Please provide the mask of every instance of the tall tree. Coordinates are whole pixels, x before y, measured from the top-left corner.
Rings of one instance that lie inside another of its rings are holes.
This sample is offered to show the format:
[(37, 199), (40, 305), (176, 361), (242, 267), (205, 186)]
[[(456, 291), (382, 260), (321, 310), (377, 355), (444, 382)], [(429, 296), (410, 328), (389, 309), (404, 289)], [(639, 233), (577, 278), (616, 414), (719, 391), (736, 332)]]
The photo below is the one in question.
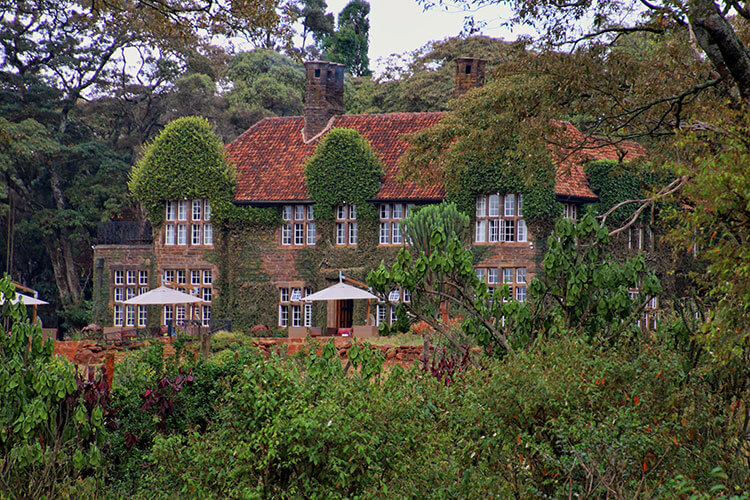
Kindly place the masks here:
[(230, 106), (229, 111), (234, 123), (243, 130), (257, 121), (268, 116), (281, 116), (300, 115), (303, 110), (303, 98), (305, 78), (304, 67), (291, 59), (276, 52), (262, 49), (257, 49), (252, 51), (236, 55), (229, 64), (227, 75), (232, 84), (232, 90), (226, 95)]
[[(327, 12), (327, 4), (325, 0), (303, 0), (295, 7), (297, 16), (302, 20), (302, 45), (300, 50), (303, 55), (309, 55), (312, 57), (317, 57), (322, 47), (323, 41), (334, 33), (335, 23), (333, 14)], [(311, 36), (313, 43), (312, 48), (306, 45), (308, 36)]]
[(356, 77), (370, 74), (368, 53), (369, 45), (369, 20), (370, 4), (364, 0), (351, 0), (339, 14), (337, 31), (325, 40), (324, 45), (326, 52), (326, 58), (331, 61), (344, 64), (349, 72)]

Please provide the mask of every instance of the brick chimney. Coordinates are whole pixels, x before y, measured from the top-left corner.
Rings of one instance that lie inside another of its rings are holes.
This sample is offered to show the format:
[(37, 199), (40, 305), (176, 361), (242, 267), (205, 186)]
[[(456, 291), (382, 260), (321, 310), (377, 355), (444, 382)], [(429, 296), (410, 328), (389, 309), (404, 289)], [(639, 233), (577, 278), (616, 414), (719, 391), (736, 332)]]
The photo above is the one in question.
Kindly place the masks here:
[(317, 60), (305, 62), (306, 76), (306, 89), (304, 113), (304, 140), (310, 140), (324, 130), (331, 116), (344, 114), (343, 96), (344, 92), (344, 65)]
[(481, 87), (484, 85), (485, 75), (486, 60), (475, 58), (464, 57), (455, 59), (456, 65), (455, 97), (457, 98), (473, 88)]

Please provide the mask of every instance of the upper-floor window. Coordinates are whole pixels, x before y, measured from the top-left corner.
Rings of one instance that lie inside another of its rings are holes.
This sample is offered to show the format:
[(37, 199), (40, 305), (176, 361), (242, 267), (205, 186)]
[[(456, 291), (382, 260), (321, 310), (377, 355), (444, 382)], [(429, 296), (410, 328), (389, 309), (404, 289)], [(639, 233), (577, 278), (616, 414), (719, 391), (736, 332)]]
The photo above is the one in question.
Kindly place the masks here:
[(522, 195), (512, 194), (501, 195), (496, 193), (488, 195), (478, 195), (476, 199), (475, 221), (475, 243), (515, 242), (513, 241), (526, 242), (528, 237), (526, 226), (522, 211)]
[(177, 206), (178, 210), (177, 211), (177, 218), (179, 221), (183, 221), (187, 220), (187, 200), (179, 200)]
[(356, 209), (356, 205), (345, 204), (336, 206), (335, 211), (336, 218), (335, 231), (335, 241), (337, 246), (356, 246), (358, 242), (358, 231)]
[[(210, 204), (208, 200), (200, 199), (190, 200), (167, 201), (165, 211), (166, 218), (164, 244), (171, 245), (212, 246), (213, 242), (212, 227), (210, 223)], [(181, 222), (174, 225), (174, 221)], [(188, 220), (193, 223), (187, 224)]]
[(573, 203), (563, 203), (564, 211), (564, 218), (574, 221), (577, 220), (577, 204)]
[(379, 214), (380, 218), (379, 233), (379, 245), (397, 245), (403, 242), (400, 223), (408, 211), (408, 207), (400, 203), (395, 203), (391, 204), (385, 203), (379, 205)]
[(312, 206), (300, 205), (284, 205), (282, 208), (282, 218), (284, 221), (281, 232), (281, 245), (309, 246), (313, 246), (317, 243), (316, 224), (314, 221), (314, 214)]

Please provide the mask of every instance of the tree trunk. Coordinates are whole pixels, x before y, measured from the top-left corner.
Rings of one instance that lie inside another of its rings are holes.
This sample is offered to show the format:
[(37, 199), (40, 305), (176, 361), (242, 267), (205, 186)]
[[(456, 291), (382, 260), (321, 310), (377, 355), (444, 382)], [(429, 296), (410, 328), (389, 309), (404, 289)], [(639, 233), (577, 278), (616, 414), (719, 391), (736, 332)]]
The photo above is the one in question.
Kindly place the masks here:
[[(70, 231), (64, 227), (59, 230), (57, 238), (45, 237), (45, 246), (50, 256), (62, 304), (66, 307), (81, 302), (82, 294), (78, 273), (74, 262)], [(61, 211), (66, 209), (66, 203), (62, 192), (60, 179), (57, 171), (53, 166), (50, 170), (50, 184), (57, 209)]]
[(729, 77), (736, 83), (742, 99), (746, 101), (750, 100), (750, 55), (734, 29), (712, 0), (693, 0), (690, 5), (689, 20), (697, 41), (721, 76), (725, 78)]

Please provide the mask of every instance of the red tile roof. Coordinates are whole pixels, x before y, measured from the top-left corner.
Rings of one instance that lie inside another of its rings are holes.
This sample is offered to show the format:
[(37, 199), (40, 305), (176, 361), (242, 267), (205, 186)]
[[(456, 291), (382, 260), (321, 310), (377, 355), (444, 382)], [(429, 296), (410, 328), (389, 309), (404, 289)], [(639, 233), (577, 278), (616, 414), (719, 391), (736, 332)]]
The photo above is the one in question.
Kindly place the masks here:
[[(234, 201), (243, 202), (305, 201), (310, 199), (304, 181), (304, 164), (314, 152), (317, 140), (305, 145), (302, 138), (303, 117), (283, 117), (262, 119), (226, 147), (229, 159), (237, 166), (238, 182)], [(375, 199), (440, 199), (444, 197), (443, 185), (421, 185), (414, 182), (397, 183), (395, 179), (398, 169), (398, 160), (409, 144), (401, 138), (405, 135), (433, 125), (440, 119), (441, 113), (389, 113), (387, 114), (345, 115), (334, 117), (331, 127), (351, 128), (358, 131), (368, 142), (383, 164), (385, 172), (384, 182)]]
[(600, 137), (587, 137), (569, 122), (559, 122), (559, 132), (553, 140), (558, 145), (549, 147), (554, 161), (558, 164), (556, 175), (556, 196), (590, 199), (598, 199), (590, 188), (583, 169), (586, 162), (594, 160), (614, 160), (631, 161), (644, 156), (646, 152), (642, 145), (629, 141), (625, 141), (614, 144), (610, 141)]
[[(304, 181), (303, 165), (314, 152), (317, 140), (305, 145), (302, 138), (304, 117), (289, 117), (267, 118), (258, 122), (227, 146), (228, 158), (237, 166), (238, 182), (235, 197), (236, 202), (310, 201)], [(413, 182), (399, 183), (395, 180), (398, 169), (398, 160), (408, 146), (402, 136), (435, 125), (441, 117), (441, 113), (389, 113), (385, 114), (350, 115), (335, 116), (330, 128), (339, 127), (356, 129), (369, 143), (385, 168), (384, 182), (375, 199), (436, 200), (444, 197), (443, 185), (423, 185)], [(583, 170), (585, 161), (603, 159), (616, 160), (620, 159), (631, 160), (645, 155), (645, 149), (636, 143), (624, 142), (614, 145), (600, 138), (587, 138), (570, 123), (560, 123), (561, 132), (556, 139), (560, 147), (551, 146), (550, 150), (558, 166), (556, 177), (556, 195), (595, 200), (596, 196), (590, 189)]]

